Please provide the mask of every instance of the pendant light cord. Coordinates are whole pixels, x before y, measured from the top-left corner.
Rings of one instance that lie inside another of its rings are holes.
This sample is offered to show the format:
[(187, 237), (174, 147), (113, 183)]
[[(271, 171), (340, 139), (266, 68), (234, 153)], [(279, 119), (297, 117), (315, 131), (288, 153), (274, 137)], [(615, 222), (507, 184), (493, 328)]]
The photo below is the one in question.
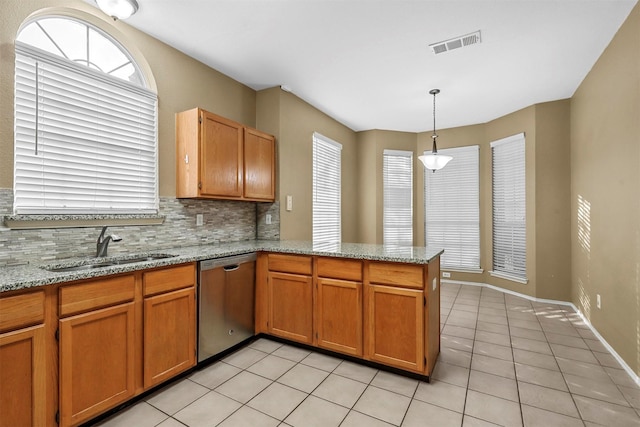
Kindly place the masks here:
[(431, 90), (433, 91), (429, 92), (433, 94), (433, 133), (432, 137), (433, 141), (432, 153), (435, 154), (437, 153), (436, 138), (437, 138), (436, 129), (436, 96), (439, 91), (437, 93), (436, 90)]

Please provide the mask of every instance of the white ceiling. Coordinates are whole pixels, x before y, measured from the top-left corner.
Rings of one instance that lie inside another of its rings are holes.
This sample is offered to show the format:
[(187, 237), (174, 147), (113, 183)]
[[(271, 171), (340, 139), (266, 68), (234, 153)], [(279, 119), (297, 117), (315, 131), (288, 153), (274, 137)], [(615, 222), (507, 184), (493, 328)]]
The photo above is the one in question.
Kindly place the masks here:
[[(140, 8), (128, 23), (256, 90), (282, 85), (289, 86), (294, 94), (354, 130), (383, 129), (418, 132), (432, 128), (432, 97), (427, 92), (434, 87), (442, 90), (437, 99), (437, 127), (445, 128), (486, 122), (533, 104), (571, 97), (626, 18), (638, 0), (249, 0), (137, 0)], [(482, 31), (482, 43), (437, 55), (430, 52), (429, 44), (478, 31)]]

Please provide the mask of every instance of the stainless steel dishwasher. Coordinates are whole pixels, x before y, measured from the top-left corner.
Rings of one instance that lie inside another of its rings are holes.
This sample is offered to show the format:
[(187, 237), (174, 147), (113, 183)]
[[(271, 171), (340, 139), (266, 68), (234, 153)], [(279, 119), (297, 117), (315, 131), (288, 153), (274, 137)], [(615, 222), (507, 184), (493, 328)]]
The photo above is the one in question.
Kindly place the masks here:
[(248, 254), (208, 260), (199, 262), (198, 357), (198, 363), (219, 354), (253, 336), (254, 332), (255, 265), (256, 253)]

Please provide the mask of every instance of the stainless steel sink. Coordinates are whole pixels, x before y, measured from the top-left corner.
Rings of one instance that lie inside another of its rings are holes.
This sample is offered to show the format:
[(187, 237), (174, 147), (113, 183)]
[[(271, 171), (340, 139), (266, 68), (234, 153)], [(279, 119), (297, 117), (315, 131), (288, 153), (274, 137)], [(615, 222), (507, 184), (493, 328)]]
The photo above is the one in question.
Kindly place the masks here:
[(163, 254), (145, 254), (147, 255), (131, 256), (124, 258), (118, 258), (89, 262), (83, 261), (76, 263), (61, 265), (59, 264), (47, 266), (43, 266), (42, 268), (53, 272), (60, 272), (81, 271), (107, 267), (152, 261), (174, 257), (177, 255)]

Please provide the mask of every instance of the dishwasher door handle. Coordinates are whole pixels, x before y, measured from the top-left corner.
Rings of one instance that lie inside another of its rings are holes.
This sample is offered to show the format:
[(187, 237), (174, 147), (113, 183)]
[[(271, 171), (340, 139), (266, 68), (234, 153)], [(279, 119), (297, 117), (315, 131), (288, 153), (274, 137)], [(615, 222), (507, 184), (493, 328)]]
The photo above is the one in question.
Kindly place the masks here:
[(225, 272), (229, 272), (234, 271), (238, 269), (239, 269), (239, 265), (237, 264), (235, 265), (224, 266), (223, 268)]

